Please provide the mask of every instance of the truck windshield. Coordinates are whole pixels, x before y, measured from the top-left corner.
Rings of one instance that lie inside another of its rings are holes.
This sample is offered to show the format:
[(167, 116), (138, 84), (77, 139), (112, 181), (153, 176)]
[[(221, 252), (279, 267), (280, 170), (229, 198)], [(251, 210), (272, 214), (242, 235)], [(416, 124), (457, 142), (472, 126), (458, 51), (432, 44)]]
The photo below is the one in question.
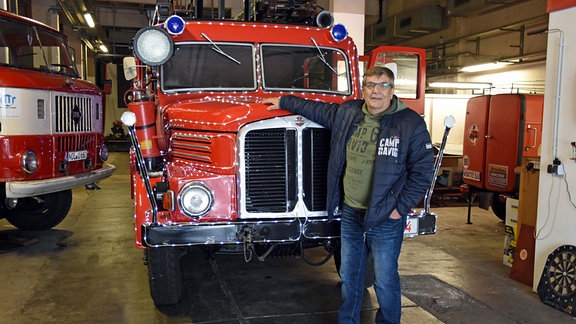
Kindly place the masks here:
[(181, 43), (176, 45), (173, 57), (162, 67), (162, 90), (166, 92), (183, 91), (215, 90), (219, 91), (256, 90), (256, 74), (254, 52), (254, 47), (250, 44), (218, 43), (207, 42), (209, 43)]
[(261, 48), (261, 52), (263, 72), (263, 85), (266, 90), (301, 91), (325, 92), (343, 94), (350, 94), (350, 80), (346, 56), (338, 50), (314, 46), (302, 46), (270, 44), (263, 44)]
[(20, 68), (46, 71), (64, 74), (76, 77), (78, 76), (68, 49), (65, 37), (59, 33), (23, 22), (0, 18), (0, 23), (2, 27), (0, 30), (0, 64)]
[[(173, 57), (162, 66), (162, 90), (166, 92), (193, 91), (256, 91), (256, 53), (254, 45), (235, 43), (196, 42), (176, 44)], [(271, 44), (265, 44), (261, 46), (262, 84), (265, 90), (272, 91), (289, 91), (334, 93), (346, 95), (350, 93), (350, 80), (346, 56), (339, 50), (323, 48), (315, 45), (311, 42), (309, 46), (302, 46)]]

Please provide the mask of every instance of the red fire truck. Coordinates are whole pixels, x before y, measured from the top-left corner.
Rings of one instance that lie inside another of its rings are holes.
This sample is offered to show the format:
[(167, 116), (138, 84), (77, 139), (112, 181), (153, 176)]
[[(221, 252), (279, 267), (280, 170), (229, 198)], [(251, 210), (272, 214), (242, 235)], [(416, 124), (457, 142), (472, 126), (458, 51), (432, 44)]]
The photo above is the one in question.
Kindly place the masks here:
[[(198, 247), (213, 252), (236, 252), (244, 255), (246, 261), (274, 256), (299, 256), (306, 260), (306, 248), (323, 247), (327, 250), (325, 262), (333, 255), (339, 255), (339, 219), (329, 221), (326, 209), (326, 169), (330, 136), (328, 130), (302, 117), (281, 110), (269, 111), (262, 98), (290, 94), (312, 99), (335, 102), (361, 98), (360, 84), (363, 69), (354, 43), (343, 25), (333, 23), (332, 15), (310, 2), (292, 1), (293, 5), (280, 6), (281, 1), (271, 1), (269, 7), (258, 7), (242, 21), (219, 19), (215, 21), (193, 19), (202, 13), (164, 8), (158, 1), (157, 12), (168, 13), (151, 26), (142, 29), (136, 34), (133, 44), (136, 58), (126, 58), (124, 68), (128, 80), (132, 80), (133, 86), (126, 94), (129, 111), (122, 116), (133, 142), (132, 165), (132, 192), (135, 203), (135, 243), (145, 250), (151, 294), (156, 305), (176, 303), (180, 299), (182, 275), (179, 260), (185, 252)], [(424, 51), (420, 49), (397, 47), (375, 49), (367, 59), (368, 65), (389, 65), (396, 73), (396, 93), (419, 113), (424, 112)], [(435, 218), (415, 214), (409, 218), (406, 236), (435, 232)]]
[(80, 79), (69, 51), (65, 35), (48, 26), (33, 20), (0, 10), (0, 110), (0, 215), (18, 228), (25, 230), (43, 230), (51, 228), (60, 223), (67, 215), (72, 203), (72, 187), (85, 186), (89, 189), (98, 188), (94, 183), (111, 175), (116, 167), (104, 163), (108, 155), (103, 139), (103, 116), (104, 110), (101, 90), (93, 84)]

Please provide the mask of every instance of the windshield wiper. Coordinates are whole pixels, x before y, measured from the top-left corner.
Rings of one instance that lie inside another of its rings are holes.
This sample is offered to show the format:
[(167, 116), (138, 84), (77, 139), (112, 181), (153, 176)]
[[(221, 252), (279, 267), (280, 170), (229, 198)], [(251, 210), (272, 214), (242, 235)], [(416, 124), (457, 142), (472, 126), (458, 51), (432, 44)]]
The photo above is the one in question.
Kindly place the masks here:
[(337, 71), (327, 62), (322, 52), (317, 43), (313, 37), (310, 37), (311, 40), (315, 46), (319, 53), (319, 57), (322, 62), (335, 74), (338, 75)]
[(50, 65), (49, 64), (49, 60), (48, 62), (47, 56), (39, 36), (36, 27), (31, 27), (29, 28), (27, 38), (28, 36), (28, 42), (29, 46), (32, 46), (33, 41), (32, 38), (34, 36), (30, 35), (30, 29), (32, 29), (34, 31), (35, 37), (38, 42), (39, 47), (41, 52), (42, 52), (42, 57), (46, 66)]
[(206, 34), (202, 33), (201, 32), (201, 36), (208, 40), (213, 47), (211, 48), (215, 51), (231, 60), (236, 63), (240, 65), (242, 63), (220, 49)]

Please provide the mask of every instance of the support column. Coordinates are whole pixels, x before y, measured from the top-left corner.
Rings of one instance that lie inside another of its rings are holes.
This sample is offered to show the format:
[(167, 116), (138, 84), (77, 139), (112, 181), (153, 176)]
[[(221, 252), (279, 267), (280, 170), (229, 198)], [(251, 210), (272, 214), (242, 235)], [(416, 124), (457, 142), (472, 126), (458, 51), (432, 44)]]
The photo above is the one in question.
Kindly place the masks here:
[(364, 39), (365, 17), (365, 1), (335, 0), (330, 0), (330, 6), (329, 10), (333, 13), (335, 23), (340, 23), (346, 26), (350, 37), (352, 37), (357, 47), (359, 55), (364, 55)]

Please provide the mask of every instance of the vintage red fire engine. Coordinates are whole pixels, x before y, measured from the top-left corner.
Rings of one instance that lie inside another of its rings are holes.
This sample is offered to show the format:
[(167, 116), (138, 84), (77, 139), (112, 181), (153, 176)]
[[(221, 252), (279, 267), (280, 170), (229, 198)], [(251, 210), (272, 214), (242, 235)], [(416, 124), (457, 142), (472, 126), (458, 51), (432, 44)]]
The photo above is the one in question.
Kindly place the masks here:
[(80, 79), (69, 51), (65, 35), (50, 27), (36, 21), (0, 10), (0, 121), (0, 217), (5, 218), (16, 227), (26, 230), (43, 230), (58, 225), (67, 215), (72, 203), (72, 187), (85, 186), (89, 189), (97, 188), (95, 183), (111, 175), (115, 169), (114, 165), (105, 164), (108, 154), (103, 138), (103, 103), (101, 90), (92, 83)]
[[(145, 248), (152, 297), (156, 305), (177, 303), (180, 297), (182, 275), (179, 260), (185, 252), (198, 247), (214, 252), (239, 252), (247, 260), (279, 255), (299, 256), (307, 261), (306, 248), (325, 247), (327, 261), (334, 253), (338, 266), (339, 219), (328, 221), (326, 207), (326, 173), (329, 133), (326, 129), (302, 117), (281, 110), (269, 111), (262, 98), (289, 94), (336, 103), (361, 97), (360, 84), (363, 68), (354, 43), (343, 25), (333, 23), (332, 15), (303, 0), (301, 7), (256, 8), (256, 16), (248, 14), (243, 21), (220, 20), (212, 21), (190, 19), (190, 12), (158, 9), (170, 13), (151, 26), (141, 29), (134, 38), (135, 58), (127, 58), (124, 63), (125, 73), (134, 86), (127, 94), (129, 111), (122, 116), (133, 141), (133, 196), (135, 200), (135, 240), (138, 247)], [(397, 72), (396, 92), (421, 114), (424, 109), (424, 51), (420, 49), (393, 47), (375, 49), (365, 61), (370, 65), (388, 64)], [(435, 217), (427, 218), (412, 215), (407, 236), (435, 232)]]

